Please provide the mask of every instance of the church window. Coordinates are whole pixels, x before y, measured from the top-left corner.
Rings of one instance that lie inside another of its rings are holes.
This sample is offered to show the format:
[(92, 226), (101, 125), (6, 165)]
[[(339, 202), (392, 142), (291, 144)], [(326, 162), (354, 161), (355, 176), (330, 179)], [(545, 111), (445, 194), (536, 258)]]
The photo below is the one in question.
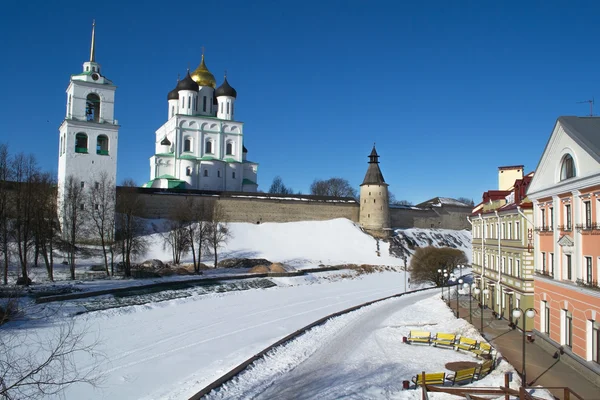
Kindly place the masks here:
[(223, 103), (221, 103), (220, 106), (220, 112), (223, 113)]
[(192, 107), (191, 96), (188, 96), (188, 108), (191, 108)]
[(571, 155), (567, 154), (562, 158), (561, 173), (560, 180), (563, 180), (575, 177), (576, 173), (574, 161)]
[(184, 140), (184, 152), (190, 152), (191, 150), (191, 138), (187, 137)]
[(235, 172), (232, 172), (232, 179), (235, 179), (236, 177), (236, 176)]
[(233, 155), (233, 146), (232, 142), (227, 142), (226, 147), (226, 155)]
[(208, 177), (209, 176), (208, 171), (207, 169), (204, 169), (204, 175), (203, 173), (204, 177)]
[(221, 178), (219, 177), (221, 177), (220, 170), (218, 170), (217, 173), (217, 177)]
[(86, 72), (89, 72), (89, 66), (86, 66)]
[(227, 113), (229, 113), (229, 103), (227, 103)]
[(105, 135), (99, 135), (97, 138), (97, 144), (96, 153), (100, 155), (108, 155), (109, 153), (109, 146), (108, 148), (109, 141), (107, 136)]
[(192, 175), (192, 171), (191, 167), (188, 166), (186, 169), (186, 176), (190, 176)]
[(205, 96), (203, 96), (203, 111), (206, 112), (207, 104), (207, 97)]
[(75, 152), (78, 153), (88, 153), (88, 138), (86, 134), (84, 133), (77, 133), (76, 136)]
[(209, 154), (211, 154), (213, 153), (212, 142), (211, 140), (208, 140), (207, 139), (205, 148), (206, 146), (205, 152)]
[(86, 120), (94, 122), (100, 122), (100, 99), (98, 95), (94, 93), (89, 93), (86, 99)]

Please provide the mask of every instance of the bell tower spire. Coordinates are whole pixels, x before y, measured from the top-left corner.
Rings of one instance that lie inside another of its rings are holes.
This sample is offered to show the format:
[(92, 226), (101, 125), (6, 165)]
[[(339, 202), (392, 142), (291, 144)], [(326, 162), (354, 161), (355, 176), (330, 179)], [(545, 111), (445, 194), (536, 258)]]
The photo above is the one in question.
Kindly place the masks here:
[(93, 20), (92, 29), (91, 47), (90, 54), (90, 62), (95, 62), (95, 20)]

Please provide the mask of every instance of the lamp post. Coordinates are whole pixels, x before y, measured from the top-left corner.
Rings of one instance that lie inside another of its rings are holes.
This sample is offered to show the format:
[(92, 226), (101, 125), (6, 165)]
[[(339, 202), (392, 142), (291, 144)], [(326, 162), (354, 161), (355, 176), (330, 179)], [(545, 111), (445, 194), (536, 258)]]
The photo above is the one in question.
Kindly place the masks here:
[(523, 330), (522, 341), (522, 387), (527, 387), (526, 370), (526, 331), (525, 327), (526, 323), (526, 318), (524, 317), (530, 318), (534, 318), (536, 312), (534, 308), (529, 308), (524, 311), (520, 308), (516, 308), (512, 310), (512, 314), (514, 318), (518, 319), (523, 315), (523, 327), (522, 332)]
[[(448, 276), (449, 276), (446, 269), (444, 269), (443, 278), (444, 278), (443, 281), (446, 286), (448, 282)], [(444, 299), (443, 290), (444, 292), (443, 286), (442, 288), (442, 299)]]
[(446, 272), (448, 271), (445, 269), (439, 269), (437, 270), (440, 275), (441, 279), (441, 296), (443, 301), (444, 299), (443, 289), (444, 285), (444, 277), (447, 276)]
[(475, 283), (470, 284), (466, 283), (464, 283), (463, 286), (464, 290), (469, 290), (469, 321), (472, 325), (472, 290), (474, 286), (475, 288)]
[(458, 279), (458, 283), (456, 287), (456, 294), (457, 292), (456, 301), (456, 310), (457, 318), (460, 318), (459, 313), (459, 290), (462, 284), (463, 284), (463, 280), (462, 279)]
[(448, 279), (448, 287), (447, 285), (448, 293), (447, 299), (448, 301), (448, 306), (450, 307), (451, 296), (450, 291), (451, 291), (449, 283), (449, 281), (454, 281), (455, 279), (454, 274), (452, 273), (450, 273)]

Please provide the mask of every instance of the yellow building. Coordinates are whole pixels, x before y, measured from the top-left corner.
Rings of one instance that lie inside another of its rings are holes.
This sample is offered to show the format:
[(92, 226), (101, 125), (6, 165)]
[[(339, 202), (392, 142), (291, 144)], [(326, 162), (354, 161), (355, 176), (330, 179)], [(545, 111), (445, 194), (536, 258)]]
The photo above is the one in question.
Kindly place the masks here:
[[(533, 274), (534, 270), (533, 253), (533, 222), (532, 203), (526, 198), (526, 191), (534, 173), (523, 176), (523, 166), (499, 167), (499, 189), (484, 192), (482, 202), (475, 207), (470, 218), (472, 223), (473, 273), (477, 287), (481, 291), (477, 297), (499, 317), (514, 322), (511, 310), (517, 307), (525, 309), (533, 306)], [(527, 321), (526, 330), (533, 329), (533, 321)]]

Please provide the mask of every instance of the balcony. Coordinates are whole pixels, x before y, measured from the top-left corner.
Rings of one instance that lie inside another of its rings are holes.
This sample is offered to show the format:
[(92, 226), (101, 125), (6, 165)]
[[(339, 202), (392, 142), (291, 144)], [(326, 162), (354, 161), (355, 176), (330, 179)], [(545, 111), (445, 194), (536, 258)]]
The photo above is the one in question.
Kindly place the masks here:
[(96, 154), (97, 153), (99, 155), (109, 155), (109, 151), (107, 150), (97, 150)]
[(557, 228), (561, 231), (565, 232), (569, 232), (572, 231), (572, 225), (568, 224), (570, 225), (558, 225)]
[(538, 227), (534, 228), (534, 231), (539, 233), (541, 235), (549, 235), (553, 234), (553, 227), (549, 226), (540, 226), (542, 227)]
[(76, 147), (75, 150), (76, 154), (77, 153), (87, 154), (88, 153), (88, 149), (84, 147)]
[(535, 275), (547, 277), (551, 279), (554, 279), (554, 275), (553, 272), (548, 271), (544, 270), (535, 270)]
[[(593, 222), (586, 223), (588, 222), (580, 224), (576, 224), (575, 227), (577, 231), (583, 234), (588, 234), (593, 232), (591, 231), (600, 231), (600, 223), (591, 223)], [(599, 234), (599, 232), (594, 232), (595, 234)]]
[(577, 286), (583, 287), (597, 291), (600, 291), (600, 288), (597, 281), (588, 281), (581, 279), (577, 279), (576, 282)]

